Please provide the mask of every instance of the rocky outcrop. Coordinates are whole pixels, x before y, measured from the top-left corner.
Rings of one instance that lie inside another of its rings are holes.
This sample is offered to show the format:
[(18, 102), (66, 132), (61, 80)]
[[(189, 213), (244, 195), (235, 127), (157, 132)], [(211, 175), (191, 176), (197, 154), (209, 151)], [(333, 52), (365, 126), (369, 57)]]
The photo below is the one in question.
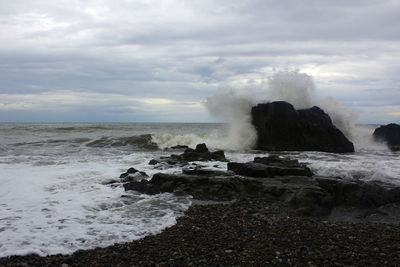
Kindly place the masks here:
[(391, 124), (385, 125), (375, 129), (373, 136), (374, 140), (379, 141), (377, 142), (382, 142), (386, 143), (391, 150), (395, 151), (399, 151), (400, 149), (400, 125), (392, 123)]
[(316, 177), (316, 182), (321, 189), (330, 193), (332, 197), (332, 203), (336, 206), (354, 206), (362, 208), (376, 208), (391, 203), (400, 203), (400, 188), (392, 185), (376, 182), (365, 182), (356, 180), (352, 181), (336, 178)]
[(141, 171), (138, 170), (132, 167), (133, 168), (129, 168), (126, 172), (121, 174), (120, 177), (120, 181), (124, 183), (126, 182), (139, 181), (140, 181), (149, 177), (145, 172)]
[(241, 163), (228, 162), (228, 171), (198, 167), (187, 167), (182, 169), (182, 174), (171, 174), (157, 173), (150, 180), (144, 179), (140, 180), (134, 179), (124, 183), (125, 190), (135, 190), (143, 193), (154, 194), (168, 192), (180, 195), (191, 194), (195, 199), (204, 200), (230, 200), (242, 198), (263, 198), (272, 201), (281, 201), (285, 202), (300, 215), (325, 216), (330, 214), (332, 210), (343, 207), (354, 207), (363, 210), (365, 214), (373, 213), (379, 208), (392, 203), (400, 203), (400, 188), (388, 184), (357, 181), (350, 181), (338, 178), (322, 177), (313, 175), (310, 169), (304, 164), (300, 163), (296, 160), (274, 156), (269, 157), (256, 157), (253, 162)]
[(252, 108), (251, 112), (252, 116), (252, 121), (257, 131), (258, 135), (257, 149), (271, 151), (318, 151), (338, 153), (354, 152), (354, 146), (344, 135), (341, 131), (334, 126), (328, 114), (318, 107), (313, 107), (309, 109), (297, 110), (289, 103), (283, 101), (271, 102), (273, 103), (260, 104)]
[(186, 145), (176, 145), (171, 147), (170, 148), (170, 149), (177, 150), (184, 150), (190, 148)]
[(235, 176), (229, 176), (229, 178), (224, 176), (217, 177), (205, 175), (166, 174), (162, 173), (156, 173), (150, 181), (144, 180), (140, 182), (135, 182), (124, 184), (125, 190), (135, 190), (143, 193), (154, 194), (169, 192), (179, 195), (191, 194), (195, 199), (204, 200), (231, 200), (239, 197), (248, 196), (254, 197), (259, 196), (263, 193), (263, 184), (259, 181), (251, 180)]
[(174, 154), (168, 157), (161, 157), (157, 159), (152, 159), (149, 163), (150, 165), (163, 164), (174, 165), (178, 165), (185, 166), (188, 162), (195, 161), (226, 161), (224, 151), (220, 150), (212, 152), (209, 151), (205, 143), (201, 144), (198, 144), (195, 149), (187, 148), (185, 149), (183, 154), (177, 155)]
[(284, 158), (280, 158), (275, 156), (268, 157), (256, 157), (253, 162), (241, 163), (232, 162), (228, 163), (228, 169), (234, 172), (239, 175), (247, 176), (252, 177), (268, 177), (287, 176), (291, 175), (298, 176), (307, 176), (311, 177), (313, 174), (311, 170), (303, 164), (299, 164), (298, 160), (292, 160)]

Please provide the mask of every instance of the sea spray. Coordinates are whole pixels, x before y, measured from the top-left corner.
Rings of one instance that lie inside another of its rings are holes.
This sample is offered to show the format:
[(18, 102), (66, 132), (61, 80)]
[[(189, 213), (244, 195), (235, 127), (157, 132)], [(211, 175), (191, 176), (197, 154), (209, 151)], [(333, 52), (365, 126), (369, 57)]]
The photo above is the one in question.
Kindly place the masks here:
[(303, 109), (318, 106), (329, 114), (334, 124), (353, 142), (366, 144), (366, 142), (361, 140), (358, 142), (357, 138), (364, 138), (365, 135), (358, 133), (358, 129), (355, 126), (356, 115), (350, 108), (330, 97), (323, 99), (318, 99), (315, 95), (316, 88), (312, 77), (305, 73), (301, 73), (297, 70), (276, 71), (272, 76), (265, 78), (263, 82), (258, 86), (243, 89), (231, 88), (221, 88), (215, 92), (212, 96), (207, 97), (205, 104), (209, 111), (214, 117), (219, 119), (228, 123), (228, 129), (219, 129), (216, 131), (200, 134), (190, 134), (158, 133), (152, 134), (152, 142), (156, 143), (161, 150), (175, 145), (186, 145), (190, 147), (194, 147), (199, 143), (206, 143), (209, 148), (239, 151), (253, 148), (257, 140), (257, 133), (252, 123), (251, 108), (260, 103), (264, 103), (274, 101), (286, 101), (292, 103), (296, 109)]
[(355, 124), (357, 117), (356, 113), (344, 104), (336, 100), (332, 97), (328, 97), (318, 101), (319, 106), (327, 113), (329, 114), (331, 118), (334, 125), (343, 132), (344, 135), (351, 140), (357, 143), (362, 141), (357, 139), (360, 135), (357, 128)]
[(268, 101), (286, 101), (290, 103), (297, 109), (302, 109), (309, 108), (315, 105), (314, 102), (315, 102), (314, 98), (315, 86), (312, 77), (306, 74), (295, 71), (280, 71), (268, 78), (267, 87), (266, 92)]
[(275, 73), (264, 81), (260, 87), (243, 90), (233, 89), (220, 89), (213, 95), (207, 98), (206, 102), (206, 106), (211, 114), (230, 123), (231, 127), (225, 142), (231, 142), (232, 147), (238, 146), (239, 149), (252, 148), (256, 141), (257, 135), (254, 127), (251, 122), (251, 108), (257, 104), (275, 101), (286, 101), (292, 104), (297, 109), (303, 109), (318, 106), (329, 114), (335, 126), (339, 128), (350, 140), (355, 141), (355, 138), (359, 135), (355, 126), (356, 115), (350, 108), (331, 97), (320, 99), (316, 98), (315, 94), (316, 88), (314, 84), (313, 79), (309, 74), (301, 73), (297, 70), (284, 70)]
[(213, 115), (219, 118), (227, 120), (230, 124), (229, 134), (226, 138), (222, 140), (223, 147), (239, 150), (250, 148), (255, 144), (257, 136), (255, 129), (251, 122), (251, 117), (250, 112), (252, 107), (257, 101), (256, 99), (252, 99), (253, 94), (249, 95), (230, 89), (218, 90), (212, 97), (208, 97), (206, 101), (206, 106)]

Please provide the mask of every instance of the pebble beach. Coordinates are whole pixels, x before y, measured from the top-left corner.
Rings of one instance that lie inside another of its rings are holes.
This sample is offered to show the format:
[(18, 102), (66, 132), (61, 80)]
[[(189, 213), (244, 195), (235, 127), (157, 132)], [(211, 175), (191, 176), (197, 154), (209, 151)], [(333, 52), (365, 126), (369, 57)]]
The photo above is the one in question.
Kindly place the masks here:
[(335, 221), (324, 218), (296, 216), (284, 203), (271, 201), (264, 199), (242, 199), (234, 202), (213, 204), (199, 203), (190, 207), (184, 215), (177, 220), (177, 224), (156, 235), (149, 236), (133, 242), (118, 244), (104, 248), (77, 251), (71, 255), (54, 255), (43, 257), (37, 255), (15, 256), (0, 259), (0, 266), (163, 266), (230, 266), (234, 265), (249, 266), (281, 265), (290, 266), (398, 266), (400, 262), (400, 226), (395, 224), (363, 222)]

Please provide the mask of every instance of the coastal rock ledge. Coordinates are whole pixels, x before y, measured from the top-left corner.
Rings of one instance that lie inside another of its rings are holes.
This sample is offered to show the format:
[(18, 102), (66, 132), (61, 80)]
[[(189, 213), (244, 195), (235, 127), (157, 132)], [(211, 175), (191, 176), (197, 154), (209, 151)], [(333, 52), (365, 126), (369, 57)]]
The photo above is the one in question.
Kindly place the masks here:
[(354, 152), (354, 144), (348, 140), (341, 131), (334, 126), (330, 117), (323, 110), (316, 106), (308, 109), (296, 110), (290, 103), (282, 101), (270, 102), (272, 103), (259, 104), (251, 109), (253, 126), (257, 129), (258, 139), (256, 149), (271, 151), (317, 151), (337, 153), (341, 153)]
[(400, 188), (392, 185), (375, 182), (349, 181), (344, 179), (318, 176), (314, 175), (307, 166), (293, 159), (271, 156), (267, 157), (257, 157), (251, 162), (240, 163), (234, 162), (228, 162), (226, 171), (204, 168), (200, 166), (188, 166), (182, 169), (182, 174), (176, 173), (172, 174), (156, 173), (150, 180), (146, 179), (139, 180), (133, 179), (124, 182), (124, 190), (134, 190), (148, 194), (156, 194), (168, 192), (178, 195), (192, 195), (195, 200), (227, 201), (244, 198), (250, 198), (265, 199), (269, 201), (281, 201), (288, 204), (298, 215), (315, 216), (329, 216), (333, 211), (355, 209), (357, 216), (363, 217), (372, 214), (379, 214), (385, 216), (392, 212), (389, 208), (394, 204), (400, 204)]

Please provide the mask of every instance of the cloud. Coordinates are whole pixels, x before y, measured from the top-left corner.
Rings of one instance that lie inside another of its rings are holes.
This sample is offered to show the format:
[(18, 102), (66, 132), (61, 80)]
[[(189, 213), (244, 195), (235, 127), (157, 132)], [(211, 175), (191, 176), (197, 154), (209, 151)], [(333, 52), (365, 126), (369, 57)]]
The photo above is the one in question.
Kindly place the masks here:
[[(16, 0), (2, 3), (0, 10), (0, 91), (2, 97), (0, 110), (12, 119), (13, 111), (26, 109), (49, 110), (57, 107), (46, 97), (59, 96), (58, 102), (71, 101), (72, 95), (76, 111), (85, 105), (98, 113), (98, 121), (107, 116), (86, 101), (91, 97), (98, 105), (113, 106), (99, 100), (110, 97), (115, 106), (124, 107), (127, 99), (145, 106), (145, 99), (152, 99), (145, 108), (137, 110), (143, 118), (156, 118), (161, 104), (153, 99), (168, 99), (169, 115), (159, 120), (210, 120), (205, 108), (198, 107), (196, 113), (180, 113), (181, 103), (199, 103), (221, 87), (232, 87), (244, 90), (261, 85), (275, 69), (294, 68), (313, 76), (320, 96), (331, 96), (349, 105), (361, 113), (359, 121), (368, 120), (367, 109), (378, 98), (382, 106), (388, 105), (396, 107), (399, 103), (400, 77), (400, 53), (399, 2), (394, 0), (384, 1), (369, 0), (343, 1), (264, 1), (258, 0), (242, 1), (234, 0), (210, 1), (168, 0), (159, 2), (154, 0), (120, 1), (93, 0), (87, 1), (48, 0), (30, 1)], [(383, 111), (377, 121), (392, 119), (396, 111)], [(382, 89), (379, 94), (367, 93), (376, 89)]]

